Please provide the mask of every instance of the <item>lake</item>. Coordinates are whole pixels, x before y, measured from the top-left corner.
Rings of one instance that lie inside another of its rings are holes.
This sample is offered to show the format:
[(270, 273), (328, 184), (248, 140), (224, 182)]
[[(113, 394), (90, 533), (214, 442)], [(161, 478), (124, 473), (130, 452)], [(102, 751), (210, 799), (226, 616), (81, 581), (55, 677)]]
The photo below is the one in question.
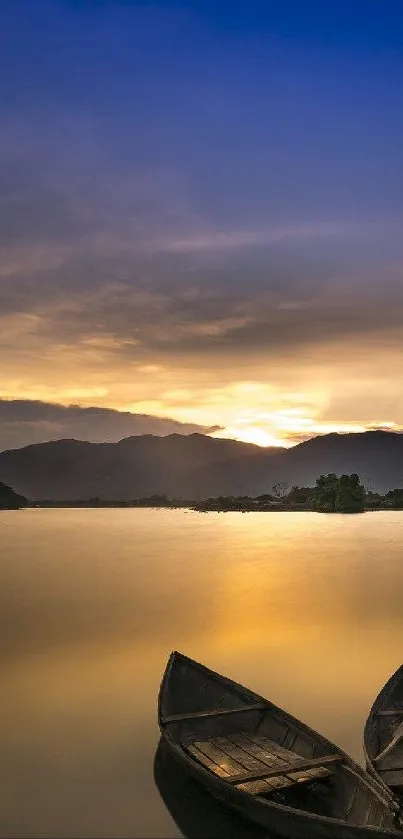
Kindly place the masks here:
[[(159, 737), (156, 719), (157, 692), (168, 655), (175, 648), (261, 693), (320, 731), (362, 762), (361, 735), (368, 710), (379, 688), (403, 660), (403, 512), (377, 512), (354, 516), (307, 513), (199, 513), (183, 510), (105, 509), (29, 509), (0, 512), (0, 639), (2, 659), (0, 781), (1, 836), (11, 837), (179, 837), (183, 834), (170, 815), (154, 782), (154, 758)], [(222, 835), (235, 835), (223, 820)], [(200, 805), (208, 809), (208, 796)]]

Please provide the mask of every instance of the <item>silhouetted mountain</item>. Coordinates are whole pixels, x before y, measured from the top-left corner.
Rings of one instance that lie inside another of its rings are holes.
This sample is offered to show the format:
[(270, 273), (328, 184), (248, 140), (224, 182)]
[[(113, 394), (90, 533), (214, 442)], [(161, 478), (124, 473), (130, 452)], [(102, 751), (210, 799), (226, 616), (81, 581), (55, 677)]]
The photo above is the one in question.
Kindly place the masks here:
[(320, 474), (333, 472), (337, 474), (357, 472), (366, 485), (369, 481), (371, 490), (383, 492), (403, 484), (403, 436), (392, 432), (373, 431), (353, 434), (331, 434), (314, 438), (291, 449), (264, 448), (231, 440), (216, 439), (199, 434), (185, 436), (177, 434), (161, 437), (146, 435), (126, 438), (116, 443), (91, 443), (74, 440), (62, 440), (33, 445), (0, 453), (0, 478), (31, 499), (73, 500), (98, 496), (107, 500), (128, 500), (157, 493), (179, 498), (198, 499), (216, 495), (255, 495), (269, 491), (279, 481), (306, 486), (313, 485)]
[(11, 509), (19, 509), (27, 504), (27, 499), (21, 495), (17, 494), (13, 489), (0, 481), (0, 510)]
[[(105, 499), (127, 500), (156, 493), (164, 493), (170, 496), (203, 497), (205, 491), (214, 490), (214, 482), (209, 479), (208, 470), (221, 460), (237, 461), (255, 451), (262, 452), (259, 447), (231, 440), (216, 439), (196, 433), (188, 436), (174, 434), (164, 437), (145, 435), (126, 438), (116, 443), (105, 443), (97, 444), (74, 440), (62, 440), (33, 445), (0, 453), (0, 476), (32, 499), (71, 500), (99, 496)], [(203, 486), (199, 487), (196, 482), (198, 470), (206, 470)]]

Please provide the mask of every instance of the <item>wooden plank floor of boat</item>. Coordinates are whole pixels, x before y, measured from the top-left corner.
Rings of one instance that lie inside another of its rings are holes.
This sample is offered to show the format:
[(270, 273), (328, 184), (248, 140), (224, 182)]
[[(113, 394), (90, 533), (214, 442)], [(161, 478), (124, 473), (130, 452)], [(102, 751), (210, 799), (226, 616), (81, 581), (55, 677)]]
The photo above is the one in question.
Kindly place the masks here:
[[(195, 741), (182, 747), (200, 763), (221, 778), (254, 795), (265, 794), (299, 783), (328, 778), (334, 770), (334, 764), (342, 758), (337, 754), (311, 760), (280, 746), (267, 738), (245, 733), (217, 737), (206, 741)], [(305, 764), (304, 768), (298, 768), (298, 764)], [(315, 764), (310, 768), (309, 763)]]

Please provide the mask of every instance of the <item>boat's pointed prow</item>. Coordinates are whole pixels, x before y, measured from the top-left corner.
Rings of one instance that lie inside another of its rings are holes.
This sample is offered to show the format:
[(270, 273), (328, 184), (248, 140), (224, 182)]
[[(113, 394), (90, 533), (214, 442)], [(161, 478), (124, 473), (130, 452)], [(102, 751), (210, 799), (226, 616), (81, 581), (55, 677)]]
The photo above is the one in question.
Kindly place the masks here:
[(220, 710), (241, 708), (251, 703), (261, 702), (261, 698), (247, 689), (209, 669), (192, 659), (177, 651), (173, 651), (170, 655), (166, 666), (160, 689), (158, 707), (159, 724), (162, 727), (174, 717), (196, 713), (201, 713)]
[(165, 724), (165, 719), (167, 715), (169, 707), (169, 686), (171, 674), (176, 664), (178, 664), (182, 654), (175, 650), (170, 653), (161, 682), (158, 700), (158, 720), (160, 727)]

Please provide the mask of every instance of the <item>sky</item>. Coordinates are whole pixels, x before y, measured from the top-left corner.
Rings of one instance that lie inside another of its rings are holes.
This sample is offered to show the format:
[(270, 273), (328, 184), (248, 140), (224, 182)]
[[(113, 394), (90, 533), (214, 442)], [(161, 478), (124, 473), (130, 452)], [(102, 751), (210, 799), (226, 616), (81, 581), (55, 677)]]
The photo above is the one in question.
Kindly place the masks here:
[(403, 163), (403, 8), (401, 2), (366, 0), (256, 2), (252, 0), (169, 0), (151, 3), (107, 0), (1, 0), (0, 22), (0, 449), (60, 437), (113, 440), (131, 433), (203, 432), (265, 445), (293, 445), (315, 434), (380, 427), (403, 430)]

